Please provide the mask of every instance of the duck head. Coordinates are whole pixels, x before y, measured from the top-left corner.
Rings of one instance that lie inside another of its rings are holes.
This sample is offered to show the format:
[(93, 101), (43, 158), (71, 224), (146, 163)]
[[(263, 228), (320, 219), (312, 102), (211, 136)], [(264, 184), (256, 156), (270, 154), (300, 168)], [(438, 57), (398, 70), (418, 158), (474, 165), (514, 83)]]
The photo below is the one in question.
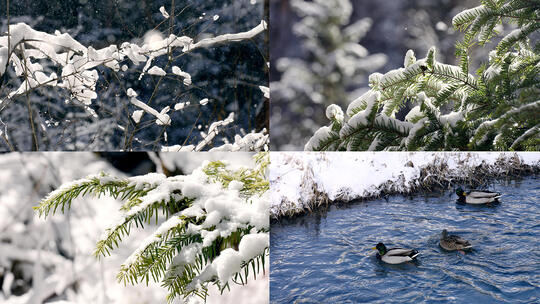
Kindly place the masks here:
[(446, 229), (443, 229), (442, 233), (441, 234), (443, 239), (447, 237), (448, 233)]
[(378, 250), (379, 254), (382, 255), (386, 254), (387, 250), (386, 246), (382, 243), (381, 242), (377, 244), (376, 247), (374, 247), (371, 249)]
[(456, 191), (456, 194), (459, 195), (457, 196), (461, 198), (465, 197), (466, 193), (464, 191), (460, 186)]

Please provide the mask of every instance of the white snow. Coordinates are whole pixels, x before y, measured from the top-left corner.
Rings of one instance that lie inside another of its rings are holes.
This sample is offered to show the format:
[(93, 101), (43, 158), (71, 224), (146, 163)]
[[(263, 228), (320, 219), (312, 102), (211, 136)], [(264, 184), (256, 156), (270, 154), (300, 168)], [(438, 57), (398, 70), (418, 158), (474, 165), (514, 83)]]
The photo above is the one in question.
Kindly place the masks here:
[(165, 9), (164, 6), (161, 6), (159, 9), (159, 10), (164, 18), (166, 18), (166, 19), (170, 17), (168, 13)]
[(259, 34), (267, 29), (267, 25), (265, 21), (261, 20), (260, 24), (254, 28), (248, 31), (240, 33), (232, 34), (225, 34), (211, 38), (206, 38), (201, 40), (196, 43), (192, 44), (188, 44), (184, 47), (183, 51), (185, 52), (190, 51), (197, 48), (203, 47), (207, 47), (218, 43), (227, 42), (239, 41), (251, 38)]
[(442, 124), (448, 124), (452, 127), (455, 127), (457, 123), (458, 122), (463, 120), (464, 118), (464, 113), (460, 111), (457, 112), (453, 111), (448, 114), (439, 116), (439, 119)]
[(174, 109), (176, 110), (180, 110), (184, 109), (187, 104), (186, 102), (182, 102), (175, 104)]
[[(122, 248), (113, 252), (111, 256), (98, 260), (92, 255), (96, 240), (100, 234), (114, 218), (120, 205), (116, 200), (106, 197), (96, 198), (90, 197), (80, 198), (73, 202), (73, 209), (65, 215), (56, 215), (45, 221), (36, 217), (32, 209), (51, 188), (67, 182), (66, 187), (88, 179), (80, 177), (105, 171), (119, 177), (124, 175), (93, 153), (74, 153), (66, 152), (44, 153), (4, 154), (0, 156), (0, 220), (3, 230), (0, 245), (0, 268), (4, 269), (4, 286), (9, 289), (12, 285), (6, 281), (13, 262), (18, 261), (30, 266), (22, 268), (25, 274), (32, 278), (34, 270), (42, 272), (40, 276), (33, 277), (30, 290), (19, 296), (3, 294), (0, 290), (0, 302), (13, 304), (24, 303), (45, 303), (47, 298), (64, 298), (66, 303), (114, 303), (118, 304), (139, 303), (154, 303), (163, 301), (167, 292), (157, 284), (151, 282), (148, 287), (117, 284), (116, 275), (120, 264), (149, 233), (139, 230), (132, 230), (129, 240), (124, 241)], [(59, 249), (73, 258), (68, 260), (60, 254)], [(79, 288), (72, 289), (75, 282)]]
[(226, 151), (235, 152), (242, 151), (246, 152), (251, 151), (268, 151), (269, 135), (265, 128), (260, 132), (252, 132), (245, 135), (246, 136), (235, 135), (234, 143), (229, 143), (210, 149), (210, 151)]
[[(151, 65), (160, 56), (169, 54), (172, 49), (177, 49), (176, 52), (188, 52), (197, 48), (210, 47), (216, 44), (239, 41), (253, 38), (267, 29), (266, 21), (262, 20), (259, 25), (250, 30), (239, 33), (231, 33), (203, 39), (195, 43), (192, 38), (185, 36), (177, 36), (173, 34), (166, 37), (160, 31), (152, 30), (147, 32), (143, 38), (142, 45), (130, 42), (110, 45), (100, 49), (96, 49), (91, 46), (84, 46), (68, 34), (57, 31), (53, 34), (38, 31), (23, 23), (10, 25), (10, 46), (21, 45), (23, 54), (8, 49), (8, 36), (0, 36), (0, 75), (5, 74), (6, 67), (12, 67), (17, 77), (21, 78), (28, 75), (19, 81), (12, 81), (17, 85), (6, 92), (7, 100), (14, 99), (40, 86), (54, 86), (65, 90), (70, 94), (70, 98), (66, 100), (66, 104), (75, 100), (82, 104), (84, 109), (93, 117), (99, 118), (98, 114), (90, 107), (94, 100), (98, 98), (96, 87), (100, 77), (96, 67), (104, 66), (116, 71), (129, 71), (127, 58), (136, 66), (144, 63), (140, 79), (146, 74), (161, 76), (167, 75), (162, 67)], [(159, 112), (137, 99), (136, 93), (132, 89), (128, 94), (132, 103), (146, 112), (156, 117), (156, 125), (171, 125), (170, 118), (167, 114), (168, 108), (163, 109)], [(216, 135), (216, 127), (230, 124), (232, 120), (228, 118), (214, 124), (207, 122), (211, 127), (203, 142), (193, 145), (199, 148), (207, 146)], [(184, 85), (188, 86), (193, 83), (190, 74), (183, 71), (177, 66), (172, 66), (172, 73), (183, 78)], [(44, 67), (61, 71), (61, 75), (44, 71)], [(136, 121), (140, 120), (141, 112), (134, 112), (131, 116)], [(166, 19), (170, 17), (163, 6), (159, 10)], [(6, 98), (1, 98), (2, 105), (6, 104)], [(214, 14), (213, 21), (217, 20), (220, 16)], [(243, 130), (239, 130), (241, 136), (247, 133)], [(45, 126), (41, 122), (37, 125)], [(11, 52), (11, 58), (7, 58)]]
[[(268, 196), (265, 194), (261, 196), (257, 195), (247, 198), (240, 195), (239, 190), (244, 186), (240, 181), (232, 182), (227, 189), (223, 189), (220, 183), (212, 183), (203, 172), (201, 167), (193, 171), (191, 175), (167, 177), (161, 174), (154, 173), (127, 179), (130, 183), (138, 189), (152, 189), (147, 194), (140, 198), (141, 202), (120, 217), (102, 236), (102, 241), (110, 236), (109, 231), (113, 231), (115, 226), (124, 222), (126, 218), (135, 215), (156, 204), (169, 200), (173, 192), (180, 191), (183, 196), (194, 200), (191, 206), (174, 216), (159, 227), (154, 234), (145, 239), (140, 245), (124, 263), (124, 265), (131, 265), (148, 245), (156, 241), (170, 229), (183, 223), (183, 218), (199, 218), (206, 215), (205, 221), (200, 225), (190, 224), (189, 233), (200, 233), (203, 238), (202, 247), (209, 246), (218, 236), (227, 237), (238, 228), (251, 226), (258, 231), (268, 228), (269, 223), (268, 210)], [(244, 243), (240, 245), (240, 252), (232, 250), (226, 250), (222, 252), (219, 259), (213, 263), (219, 277), (225, 281), (234, 273), (239, 271), (240, 262), (248, 260), (261, 253), (268, 245), (268, 236), (264, 232), (262, 238), (256, 231), (252, 236), (248, 237)], [(221, 265), (229, 263), (224, 261), (234, 262), (234, 265)]]
[(420, 109), (420, 106), (415, 106), (409, 111), (405, 117), (405, 121), (411, 122), (415, 117), (424, 116)]
[(184, 222), (177, 216), (173, 216), (161, 224), (155, 232), (144, 239), (128, 258), (127, 258), (121, 266), (130, 267), (145, 249), (151, 244), (160, 240), (160, 237), (168, 232), (173, 228), (182, 224)]
[(8, 51), (7, 47), (0, 47), (0, 76), (4, 73), (7, 66), (8, 59)]
[(484, 6), (485, 5), (481, 5), (476, 7), (462, 11), (453, 17), (452, 22), (453, 25), (457, 27), (458, 26), (462, 24), (458, 21), (465, 20), (470, 20), (469, 16), (473, 18), (474, 19), (484, 11), (488, 10), (490, 9)]
[(501, 66), (500, 66), (496, 64), (491, 64), (484, 72), (484, 76), (488, 81), (500, 75), (501, 71)]
[(415, 55), (413, 50), (408, 50), (406, 53), (404, 61), (404, 67), (408, 67), (413, 64), (415, 63), (416, 59)]
[(143, 110), (137, 110), (133, 112), (132, 117), (135, 122), (135, 123), (139, 123), (142, 116), (143, 116), (144, 112)]
[(230, 280), (233, 274), (235, 274), (240, 268), (242, 262), (250, 260), (263, 252), (269, 245), (269, 235), (266, 233), (259, 233), (255, 234), (245, 235), (240, 242), (238, 251), (231, 248), (223, 250), (217, 258), (208, 267), (209, 270), (214, 270), (220, 281), (224, 283)]
[(208, 279), (215, 274), (222, 283), (228, 282), (233, 275), (241, 270), (241, 264), (261, 254), (266, 254), (269, 246), (269, 236), (265, 231), (269, 230), (268, 194), (257, 194), (247, 198), (238, 192), (243, 186), (243, 182), (235, 181), (231, 182), (228, 188), (224, 188), (220, 183), (215, 183), (209, 179), (200, 167), (194, 170), (191, 175), (175, 176), (166, 178), (161, 174), (151, 174), (129, 179), (131, 184), (147, 189), (154, 188), (141, 198), (141, 203), (133, 208), (122, 216), (124, 218), (141, 212), (152, 205), (168, 199), (173, 193), (181, 193), (186, 197), (193, 199), (190, 207), (183, 210), (162, 224), (155, 232), (140, 243), (138, 248), (124, 261), (124, 266), (131, 266), (136, 267), (137, 260), (141, 253), (151, 244), (159, 240), (160, 236), (167, 234), (170, 229), (184, 224), (184, 220), (191, 218), (197, 219), (204, 218), (201, 224), (189, 223), (184, 234), (200, 234), (203, 242), (184, 247), (174, 258), (170, 269), (176, 269), (167, 275), (172, 275), (183, 268), (186, 263), (193, 262), (203, 248), (211, 245), (214, 240), (218, 237), (226, 238), (238, 229), (252, 227), (249, 235), (243, 236), (237, 250), (230, 248), (224, 249), (196, 278), (192, 284), (197, 284)]
[(130, 97), (137, 97), (138, 95), (132, 88), (128, 88), (127, 91), (127, 96)]
[[(527, 104), (523, 105), (518, 108), (514, 108), (508, 111), (504, 114), (498, 118), (493, 120), (488, 120), (479, 125), (474, 132), (475, 136), (471, 140), (471, 141), (475, 139), (479, 133), (491, 128), (496, 125), (499, 121), (503, 121), (515, 114), (524, 111), (538, 111), (540, 108), (540, 100)], [(479, 143), (483, 142), (482, 138), (481, 140), (477, 141)], [(485, 138), (485, 133), (483, 138)]]
[(373, 107), (376, 101), (380, 100), (381, 96), (381, 92), (370, 90), (365, 93), (356, 99), (351, 102), (348, 106), (347, 111), (346, 111), (348, 116), (351, 117), (357, 112), (361, 110), (366, 113), (369, 113), (371, 108)]
[(369, 75), (369, 81), (370, 87), (377, 87), (380, 82), (380, 81), (384, 75), (380, 73), (373, 73)]
[(209, 99), (207, 98), (205, 98), (199, 101), (200, 106), (201, 105), (207, 105), (209, 101)]
[(183, 71), (178, 67), (177, 66), (173, 66), (172, 68), (172, 72), (177, 75), (183, 77), (184, 79), (183, 81), (185, 85), (191, 85), (191, 75)]
[(228, 189), (232, 190), (236, 190), (239, 191), (244, 187), (244, 183), (240, 181), (234, 180), (229, 183)]
[(529, 129), (520, 136), (512, 143), (511, 148), (513, 148), (520, 143), (525, 139), (530, 138), (532, 135), (540, 133), (540, 125), (537, 125)]
[(157, 112), (157, 111), (146, 104), (139, 100), (135, 97), (130, 98), (131, 103), (140, 108), (146, 112), (156, 117), (156, 124), (159, 125), (170, 125), (171, 121), (170, 117), (166, 113), (168, 112), (169, 108), (169, 107), (164, 108), (161, 112)]
[(338, 105), (333, 104), (329, 106), (328, 106), (326, 110), (326, 117), (330, 120), (334, 120), (334, 119), (341, 123), (343, 122), (344, 118), (344, 114), (342, 110)]
[(264, 96), (264, 97), (269, 99), (270, 97), (270, 91), (269, 87), (265, 86), (259, 86), (259, 89), (263, 92)]
[(266, 233), (258, 233), (254, 234), (245, 235), (240, 242), (239, 247), (239, 252), (241, 255), (243, 260), (246, 261), (251, 259), (255, 257), (261, 253), (264, 249), (268, 247), (269, 241), (269, 235)]
[(233, 249), (229, 248), (224, 250), (212, 263), (216, 270), (217, 275), (220, 281), (224, 283), (228, 281), (236, 271), (235, 270), (239, 269), (242, 261), (241, 257), (238, 252)]
[(408, 136), (404, 139), (404, 143), (405, 147), (408, 147), (411, 141), (416, 137), (416, 133), (424, 127), (427, 122), (428, 124), (429, 119), (427, 117), (423, 117), (417, 121), (410, 129), (408, 133)]
[(323, 141), (330, 137), (332, 133), (332, 131), (330, 127), (326, 126), (319, 128), (306, 144), (304, 148), (306, 151), (310, 151), (315, 149), (319, 147)]
[(164, 76), (166, 75), (166, 72), (161, 68), (156, 66), (152, 66), (147, 72), (147, 74), (153, 75)]

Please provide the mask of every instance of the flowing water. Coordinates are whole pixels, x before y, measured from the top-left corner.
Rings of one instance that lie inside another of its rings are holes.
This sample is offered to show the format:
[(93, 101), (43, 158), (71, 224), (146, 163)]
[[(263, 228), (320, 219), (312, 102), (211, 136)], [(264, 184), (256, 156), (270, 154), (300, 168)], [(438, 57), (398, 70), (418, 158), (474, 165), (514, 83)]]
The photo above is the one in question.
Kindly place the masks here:
[[(271, 303), (278, 303), (539, 303), (540, 290), (540, 186), (538, 178), (530, 177), (522, 180), (494, 184), (491, 189), (503, 193), (500, 204), (489, 206), (475, 206), (456, 203), (456, 195), (448, 192), (431, 196), (416, 196), (412, 197), (394, 196), (380, 200), (335, 206), (324, 212), (320, 212), (273, 223), (271, 227)], [(388, 265), (376, 258), (376, 251), (371, 249), (379, 242), (383, 242), (389, 247), (406, 247), (420, 250), (418, 261), (397, 265)], [(445, 251), (437, 245), (443, 228), (470, 241), (474, 249), (464, 253)]]

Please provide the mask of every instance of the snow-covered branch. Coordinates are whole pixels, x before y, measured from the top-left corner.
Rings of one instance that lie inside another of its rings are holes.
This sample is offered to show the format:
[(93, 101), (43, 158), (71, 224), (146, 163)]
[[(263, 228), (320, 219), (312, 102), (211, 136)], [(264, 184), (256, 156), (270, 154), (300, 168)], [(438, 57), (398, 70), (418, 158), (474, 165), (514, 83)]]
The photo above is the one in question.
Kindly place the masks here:
[(232, 283), (246, 284), (249, 277), (256, 276), (265, 269), (269, 244), (268, 184), (266, 173), (269, 164), (268, 153), (262, 153), (254, 157), (257, 166), (234, 168), (223, 162), (206, 162), (191, 174), (167, 177), (162, 174), (154, 173), (128, 178), (113, 177), (103, 173), (66, 183), (45, 197), (36, 209), (38, 214), (47, 217), (59, 210), (77, 209), (75, 199), (80, 196), (89, 195), (99, 196), (105, 194), (125, 201), (117, 220), (105, 230), (97, 242), (94, 254), (98, 257), (109, 255), (131, 232), (135, 227), (142, 227), (154, 221), (158, 223), (161, 217), (156, 214), (164, 214), (164, 219), (157, 229), (142, 242), (123, 263), (117, 278), (120, 282), (133, 284), (140, 281), (160, 281), (169, 290), (168, 302), (178, 297), (185, 299), (197, 295), (205, 298), (210, 284), (217, 285), (221, 292)]
[[(346, 117), (338, 119), (333, 115), (328, 116), (331, 125), (319, 128), (305, 146), (306, 150), (531, 150), (538, 150), (539, 142), (534, 137), (540, 118), (537, 98), (540, 91), (538, 87), (540, 71), (538, 50), (529, 43), (529, 36), (538, 32), (539, 26), (533, 11), (535, 4), (525, 1), (514, 2), (506, 0), (466, 10), (455, 16), (453, 23), (455, 27), (466, 32), (465, 38), (456, 44), (459, 65), (444, 64), (438, 61), (434, 46), (429, 50), (425, 58), (417, 60), (413, 51), (409, 50), (405, 55), (404, 66), (384, 74), (374, 73), (369, 77), (370, 90), (347, 106)], [(494, 50), (489, 53), (489, 62), (474, 73), (469, 73), (470, 59), (468, 53), (475, 40), (484, 44), (496, 35), (494, 28), (501, 18), (509, 23), (517, 23), (518, 15), (525, 24), (503, 37)], [(327, 113), (337, 113), (343, 110), (335, 103), (327, 108)], [(402, 115), (404, 108), (409, 112), (397, 119), (398, 114)]]
[(262, 20), (259, 25), (252, 29), (248, 31), (240, 33), (232, 34), (225, 34), (217, 36), (213, 38), (206, 38), (199, 41), (193, 44), (189, 44), (184, 47), (183, 51), (186, 52), (191, 51), (198, 48), (208, 47), (217, 44), (227, 42), (233, 42), (245, 40), (250, 39), (256, 36), (266, 30), (267, 30), (267, 25), (266, 21)]
[[(202, 48), (208, 48), (218, 44), (231, 43), (251, 39), (268, 29), (264, 19), (260, 24), (245, 32), (224, 34), (194, 42), (192, 38), (173, 34), (149, 40), (142, 44), (134, 42), (124, 42), (119, 45), (115, 44), (99, 49), (85, 46), (68, 34), (57, 31), (53, 34), (38, 31), (24, 23), (10, 25), (9, 50), (8, 48), (8, 36), (0, 36), (0, 113), (5, 113), (19, 99), (24, 98), (30, 101), (27, 107), (30, 116), (37, 115), (36, 121), (32, 127), (33, 136), (39, 141), (45, 141), (48, 130), (52, 125), (44, 118), (41, 110), (34, 114), (33, 107), (40, 108), (40, 103), (31, 100), (38, 100), (40, 94), (51, 95), (45, 91), (54, 87), (68, 94), (65, 103), (84, 110), (83, 123), (97, 123), (111, 112), (119, 114), (119, 110), (104, 110), (99, 96), (109, 94), (103, 87), (107, 88), (111, 84), (101, 84), (104, 73), (112, 73), (119, 82), (118, 73), (123, 74), (136, 70), (137, 66), (144, 63), (139, 81), (146, 75), (159, 78), (151, 96), (144, 98), (138, 97), (131, 88), (123, 92), (128, 98), (118, 100), (119, 108), (127, 109), (137, 107), (126, 117), (118, 117), (118, 123), (109, 126), (125, 133), (124, 149), (132, 149), (133, 143), (141, 140), (136, 133), (148, 128), (150, 124), (146, 123), (142, 129), (138, 127), (144, 123), (143, 114), (147, 113), (155, 117), (155, 125), (172, 128), (180, 113), (187, 113), (185, 107), (173, 107), (172, 103), (159, 110), (150, 105), (157, 97), (158, 87), (164, 78), (178, 80), (183, 84), (179, 87), (186, 92), (197, 89), (203, 92), (197, 85), (192, 83), (192, 75), (175, 65), (162, 67), (159, 57), (170, 54), (180, 55)], [(233, 117), (217, 122), (210, 121), (203, 124), (209, 126), (208, 135), (203, 136), (203, 140), (195, 145), (199, 151), (209, 145), (215, 137), (217, 127), (233, 123)], [(167, 129), (162, 129), (158, 138), (154, 140), (159, 142), (161, 137), (169, 144)], [(74, 122), (70, 120), (53, 125), (60, 128)], [(196, 105), (200, 108), (208, 106), (209, 101)], [(9, 137), (6, 132), (4, 140), (10, 145)], [(5, 126), (11, 121), (3, 119)], [(214, 99), (212, 95), (202, 100)], [(176, 140), (187, 143), (188, 139)], [(189, 105), (189, 100), (181, 103)], [(117, 93), (115, 97), (123, 97)]]

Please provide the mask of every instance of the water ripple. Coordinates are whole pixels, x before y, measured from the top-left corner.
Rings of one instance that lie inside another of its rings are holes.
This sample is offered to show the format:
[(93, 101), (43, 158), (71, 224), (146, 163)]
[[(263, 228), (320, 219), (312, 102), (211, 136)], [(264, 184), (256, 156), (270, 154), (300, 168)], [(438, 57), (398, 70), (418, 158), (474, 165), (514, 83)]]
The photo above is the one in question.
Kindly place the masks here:
[[(476, 206), (457, 204), (450, 192), (435, 196), (400, 197), (396, 196), (388, 199), (333, 207), (327, 212), (313, 214), (271, 225), (271, 303), (393, 303), (418, 302), (441, 303), (536, 303), (540, 295), (540, 189), (537, 178), (528, 178), (520, 181), (494, 185), (494, 189), (504, 194), (501, 204), (489, 206)], [(380, 262), (371, 248), (379, 241), (383, 241), (389, 246), (407, 246), (421, 251), (418, 262), (399, 265), (388, 265)], [(438, 246), (440, 231), (445, 228), (471, 241), (474, 249), (464, 255), (454, 252), (446, 252)]]

